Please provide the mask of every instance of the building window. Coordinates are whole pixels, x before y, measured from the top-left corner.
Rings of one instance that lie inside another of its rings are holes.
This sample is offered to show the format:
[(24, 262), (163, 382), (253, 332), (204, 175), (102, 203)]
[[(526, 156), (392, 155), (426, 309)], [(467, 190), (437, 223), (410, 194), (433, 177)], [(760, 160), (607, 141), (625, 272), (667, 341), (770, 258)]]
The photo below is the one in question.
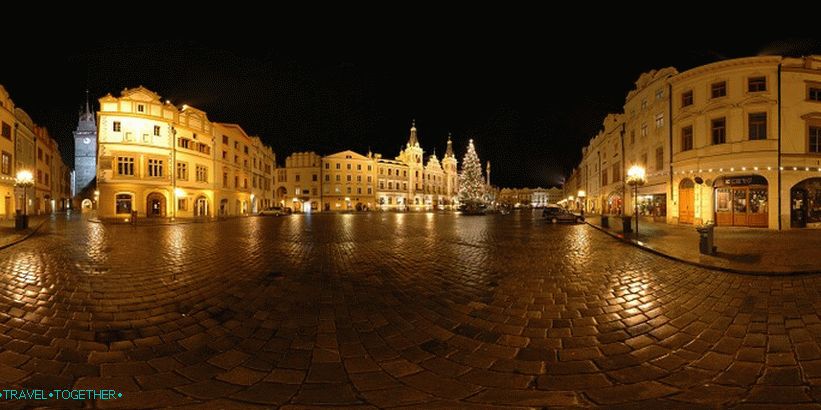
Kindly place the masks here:
[(727, 95), (727, 86), (726, 81), (723, 81), (711, 84), (711, 98), (718, 98), (723, 97)]
[(330, 163), (329, 165), (329, 163), (325, 163), (324, 166), (327, 171), (329, 168)]
[(37, 181), (38, 183), (42, 183), (42, 170), (37, 170)]
[(153, 135), (156, 136), (160, 136), (160, 126), (156, 126), (156, 124), (153, 128)]
[(178, 201), (178, 210), (185, 211), (187, 210), (187, 198), (179, 198)]
[(325, 173), (324, 180), (327, 182), (331, 181), (330, 180), (330, 175), (326, 174)]
[(352, 188), (351, 187), (347, 187), (346, 189), (346, 193), (349, 194), (353, 193), (352, 192)]
[(370, 176), (367, 176), (367, 182), (370, 183), (372, 182), (372, 176), (368, 175)]
[(647, 100), (645, 99), (641, 101), (641, 107), (642, 111), (646, 109), (647, 107)]
[(121, 123), (118, 121), (114, 121), (113, 124), (113, 131), (116, 132), (120, 132), (121, 130)]
[(336, 163), (335, 166), (336, 169), (339, 170), (341, 169), (341, 165), (340, 163)]
[(227, 188), (228, 186), (228, 174), (227, 172), (223, 172), (223, 187)]
[(693, 126), (686, 126), (681, 129), (681, 151), (687, 151), (693, 149)]
[(664, 92), (663, 89), (659, 88), (661, 89), (656, 90), (655, 95), (655, 99), (658, 100), (662, 100), (664, 96)]
[(12, 139), (12, 135), (11, 128), (10, 124), (6, 123), (7, 122), (2, 122), (2, 125), (0, 129), (0, 135), (3, 135), (1, 136), (10, 140)]
[(222, 159), (225, 159), (223, 160), (227, 159), (227, 151), (223, 150), (222, 153)]
[(132, 210), (132, 195), (126, 194), (119, 194), (115, 196), (116, 204), (116, 214), (130, 214)]
[(608, 184), (608, 180), (607, 169), (603, 168), (602, 171), (602, 177), (601, 175), (602, 181), (602, 186), (606, 185)]
[(312, 180), (313, 182), (317, 182), (318, 180), (318, 175), (316, 174), (312, 174)]
[(722, 144), (726, 142), (726, 118), (722, 117), (711, 120), (711, 127), (712, 143), (713, 145)]
[(295, 178), (294, 177), (295, 182), (300, 182), (300, 174), (295, 174), (294, 176)]
[(657, 129), (659, 129), (663, 127), (664, 123), (664, 117), (663, 113), (660, 113), (655, 116), (655, 124)]
[(684, 92), (681, 95), (681, 103), (682, 107), (686, 107), (692, 105), (694, 100), (693, 99), (693, 90), (689, 90)]
[(163, 160), (157, 159), (148, 159), (148, 177), (163, 177)]
[(655, 158), (655, 169), (659, 171), (663, 169), (664, 158), (663, 157), (663, 147), (659, 147), (656, 149)]
[(198, 165), (196, 167), (196, 178), (197, 182), (208, 182), (208, 169), (206, 166)]
[(134, 164), (135, 160), (134, 157), (117, 157), (117, 167), (118, 175), (125, 176), (134, 176)]
[(808, 144), (808, 148), (810, 153), (821, 153), (821, 126), (809, 126)]
[(352, 177), (351, 175), (347, 175), (346, 178), (347, 182), (351, 182), (352, 181)]
[(367, 166), (367, 171), (371, 171), (372, 170), (372, 166), (370, 165)]
[(338, 173), (336, 176), (335, 174), (335, 181), (337, 182), (341, 181), (341, 177)]
[(245, 145), (244, 148), (244, 154), (248, 155), (247, 154), (249, 153), (249, 149), (247, 145)]
[(346, 163), (347, 170), (351, 170), (352, 168), (352, 164), (348, 163), (347, 165)]
[(142, 104), (138, 104), (137, 107), (137, 112), (142, 113), (146, 112), (145, 111), (145, 106)]
[(645, 137), (648, 135), (647, 124), (642, 124), (641, 129), (641, 137)]
[(222, 135), (222, 143), (226, 145), (228, 145), (229, 141), (229, 139), (227, 135)]
[(633, 128), (630, 133), (630, 143), (633, 144), (635, 143), (635, 131)]
[(43, 159), (43, 152), (41, 148), (38, 148), (37, 151), (37, 156), (38, 160), (42, 161)]
[(814, 101), (821, 102), (821, 86), (817, 87), (809, 87), (808, 90), (808, 100)]
[(372, 189), (373, 188), (369, 187), (367, 189), (367, 194), (370, 195), (372, 194)]
[(7, 175), (11, 175), (11, 154), (7, 152), (3, 151), (2, 154), (2, 161), (0, 164), (0, 171), (3, 174)]
[(188, 180), (188, 168), (187, 163), (183, 162), (177, 162), (176, 167), (176, 178), (180, 180)]
[(762, 92), (767, 90), (766, 77), (762, 76), (760, 77), (750, 77), (748, 80), (748, 92)]
[(361, 171), (361, 168), (362, 170), (361, 164), (357, 164), (357, 170), (360, 171)]
[(235, 150), (239, 150), (239, 145), (238, 141), (234, 141), (234, 148)]
[(748, 116), (749, 140), (760, 140), (767, 139), (767, 113), (750, 113)]
[(621, 173), (620, 162), (616, 162), (613, 166), (613, 182), (616, 182), (620, 181)]

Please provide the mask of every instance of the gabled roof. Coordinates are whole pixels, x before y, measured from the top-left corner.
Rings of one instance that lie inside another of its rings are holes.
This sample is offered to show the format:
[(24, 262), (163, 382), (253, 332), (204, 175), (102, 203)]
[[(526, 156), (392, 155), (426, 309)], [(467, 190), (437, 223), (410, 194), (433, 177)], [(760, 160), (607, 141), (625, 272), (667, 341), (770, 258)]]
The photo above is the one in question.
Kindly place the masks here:
[(371, 160), (368, 157), (350, 150), (347, 150), (328, 155), (323, 158), (336, 159), (347, 159), (350, 155), (350, 159), (365, 160)]

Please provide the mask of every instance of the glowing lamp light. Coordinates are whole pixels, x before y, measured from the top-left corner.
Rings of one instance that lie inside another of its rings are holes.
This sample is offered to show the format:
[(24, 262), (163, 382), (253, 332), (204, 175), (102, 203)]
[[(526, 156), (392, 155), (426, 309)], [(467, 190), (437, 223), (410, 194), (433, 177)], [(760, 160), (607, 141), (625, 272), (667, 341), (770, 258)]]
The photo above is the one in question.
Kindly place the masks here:
[(33, 184), (34, 180), (32, 172), (28, 170), (19, 170), (16, 176), (16, 181), (17, 185), (21, 186), (25, 186)]
[(639, 180), (643, 184), (646, 178), (646, 171), (642, 166), (634, 165), (629, 169), (627, 174), (628, 176), (628, 183), (633, 184), (637, 183)]
[(577, 196), (580, 198), (582, 198), (586, 197), (586, 192), (584, 190), (580, 190), (577, 192)]
[(186, 194), (184, 190), (180, 188), (176, 188), (174, 192), (177, 197), (182, 197), (186, 196)]

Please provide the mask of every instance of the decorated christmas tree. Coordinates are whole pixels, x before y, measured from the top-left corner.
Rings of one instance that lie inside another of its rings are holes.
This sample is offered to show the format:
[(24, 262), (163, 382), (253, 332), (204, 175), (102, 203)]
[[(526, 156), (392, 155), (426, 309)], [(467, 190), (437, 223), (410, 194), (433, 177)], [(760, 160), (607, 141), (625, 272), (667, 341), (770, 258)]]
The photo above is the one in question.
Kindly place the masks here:
[(479, 209), (484, 201), (484, 196), (486, 188), (482, 174), (481, 163), (475, 150), (472, 139), (469, 142), (468, 148), (462, 163), (462, 172), (459, 179), (460, 195), (460, 200), (465, 206), (467, 211)]

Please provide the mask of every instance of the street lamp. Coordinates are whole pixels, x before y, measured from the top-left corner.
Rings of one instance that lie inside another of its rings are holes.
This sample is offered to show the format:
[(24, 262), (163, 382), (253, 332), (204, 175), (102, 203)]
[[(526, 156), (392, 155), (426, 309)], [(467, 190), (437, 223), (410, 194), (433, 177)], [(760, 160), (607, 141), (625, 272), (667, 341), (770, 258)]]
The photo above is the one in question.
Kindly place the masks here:
[(634, 216), (636, 219), (636, 237), (638, 237), (638, 226), (639, 222), (638, 207), (638, 187), (646, 182), (646, 177), (645, 170), (642, 166), (634, 165), (628, 170), (626, 182), (634, 187), (634, 196), (633, 198), (635, 206)]
[(32, 172), (27, 170), (19, 170), (16, 176), (15, 185), (19, 187), (23, 188), (24, 199), (23, 202), (23, 210), (22, 215), (18, 215), (15, 225), (16, 229), (26, 229), (28, 226), (27, 203), (27, 192), (28, 188), (34, 186), (34, 180)]
[(586, 193), (584, 190), (580, 190), (577, 192), (577, 196), (581, 202), (581, 213), (582, 217), (584, 216), (585, 208), (585, 201)]

